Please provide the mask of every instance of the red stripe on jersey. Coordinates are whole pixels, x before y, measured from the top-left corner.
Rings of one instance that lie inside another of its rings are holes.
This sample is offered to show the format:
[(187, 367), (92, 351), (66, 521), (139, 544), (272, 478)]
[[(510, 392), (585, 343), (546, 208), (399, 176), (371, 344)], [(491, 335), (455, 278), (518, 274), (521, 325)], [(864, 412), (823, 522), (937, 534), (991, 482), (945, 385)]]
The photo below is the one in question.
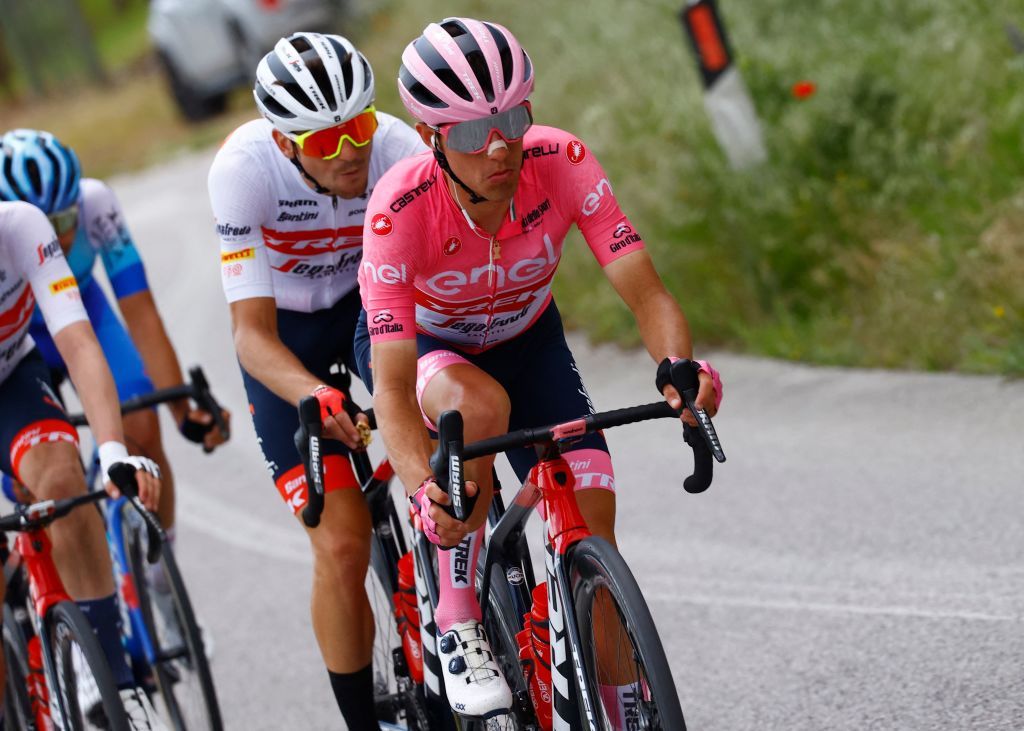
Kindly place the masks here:
[(272, 250), (292, 256), (313, 256), (345, 249), (356, 248), (362, 245), (362, 226), (350, 226), (333, 229), (326, 229), (295, 231), (279, 231), (263, 226), (262, 233), (266, 246)]
[(416, 290), (416, 304), (437, 313), (454, 316), (463, 315), (484, 314), (489, 312), (500, 313), (508, 313), (517, 312), (534, 300), (537, 292), (547, 286), (553, 278), (556, 270), (552, 269), (543, 278), (518, 288), (501, 290), (497, 296), (488, 295), (464, 301), (455, 301), (451, 299), (443, 299), (419, 289)]
[(19, 331), (30, 320), (35, 304), (35, 300), (31, 288), (26, 286), (22, 294), (14, 304), (0, 315), (0, 340), (6, 339)]

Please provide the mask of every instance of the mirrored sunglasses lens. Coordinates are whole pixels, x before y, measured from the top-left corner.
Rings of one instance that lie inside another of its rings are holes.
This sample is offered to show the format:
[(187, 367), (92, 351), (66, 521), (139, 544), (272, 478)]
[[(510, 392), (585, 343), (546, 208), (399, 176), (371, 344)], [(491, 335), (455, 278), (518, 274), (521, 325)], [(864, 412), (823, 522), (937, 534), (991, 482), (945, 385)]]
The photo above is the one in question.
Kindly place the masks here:
[(485, 148), (493, 130), (497, 129), (506, 140), (513, 141), (522, 137), (531, 124), (529, 112), (524, 106), (517, 106), (498, 115), (486, 118), (458, 123), (448, 130), (448, 144), (457, 151), (473, 153), (481, 151)]

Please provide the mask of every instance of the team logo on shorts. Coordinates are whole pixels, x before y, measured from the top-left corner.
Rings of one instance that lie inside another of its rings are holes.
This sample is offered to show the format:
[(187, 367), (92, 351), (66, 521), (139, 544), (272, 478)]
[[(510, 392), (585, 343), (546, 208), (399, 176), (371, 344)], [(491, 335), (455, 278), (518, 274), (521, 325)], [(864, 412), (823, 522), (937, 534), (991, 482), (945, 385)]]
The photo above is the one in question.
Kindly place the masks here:
[(371, 221), (371, 231), (378, 236), (388, 236), (393, 230), (393, 224), (391, 219), (385, 213), (379, 213), (374, 215)]
[(587, 153), (585, 147), (581, 141), (573, 138), (566, 147), (566, 157), (570, 164), (575, 165), (580, 164), (585, 158)]
[(448, 256), (456, 254), (461, 248), (461, 241), (458, 237), (452, 236), (445, 241), (443, 248), (443, 253)]

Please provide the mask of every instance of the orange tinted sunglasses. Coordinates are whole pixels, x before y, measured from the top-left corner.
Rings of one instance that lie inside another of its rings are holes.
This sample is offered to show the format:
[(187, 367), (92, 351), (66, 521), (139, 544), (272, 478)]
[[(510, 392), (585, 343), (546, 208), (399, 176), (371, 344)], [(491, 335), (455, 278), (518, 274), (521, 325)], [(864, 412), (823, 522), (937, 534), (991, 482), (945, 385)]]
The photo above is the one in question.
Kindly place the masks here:
[(356, 116), (338, 125), (318, 130), (303, 133), (292, 138), (299, 146), (303, 154), (326, 160), (334, 159), (339, 155), (346, 140), (356, 147), (363, 147), (369, 143), (378, 127), (375, 107), (371, 106)]

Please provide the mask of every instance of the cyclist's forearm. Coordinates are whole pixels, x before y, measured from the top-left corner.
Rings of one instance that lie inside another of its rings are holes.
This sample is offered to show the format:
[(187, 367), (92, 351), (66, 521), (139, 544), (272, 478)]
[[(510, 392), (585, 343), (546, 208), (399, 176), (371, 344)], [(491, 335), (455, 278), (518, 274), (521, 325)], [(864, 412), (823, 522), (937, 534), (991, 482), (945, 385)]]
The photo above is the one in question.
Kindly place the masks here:
[(235, 344), (240, 363), (248, 373), (279, 397), (296, 406), (303, 397), (309, 395), (321, 381), (307, 370), (295, 355), (281, 341), (276, 335), (254, 328), (240, 328), (235, 331)]
[(124, 442), (117, 391), (107, 363), (90, 325), (86, 322), (78, 322), (63, 329), (54, 335), (54, 341), (67, 366), (69, 375), (81, 401), (89, 425), (97, 444), (111, 441)]
[[(179, 362), (157, 309), (151, 293), (147, 290), (132, 294), (119, 300), (119, 307), (124, 317), (129, 333), (141, 356), (147, 373), (156, 389), (163, 389), (183, 384), (183, 377)], [(186, 399), (170, 405), (178, 421), (187, 415), (188, 404)]]
[(413, 493), (426, 478), (430, 476), (429, 462), (432, 446), (413, 391), (406, 389), (382, 387), (379, 383), (374, 392), (374, 407), (379, 425), (388, 453), (388, 459), (409, 494)]
[(642, 299), (633, 309), (642, 340), (650, 355), (657, 362), (668, 356), (687, 358), (692, 357), (692, 341), (688, 323), (678, 303), (666, 290)]

